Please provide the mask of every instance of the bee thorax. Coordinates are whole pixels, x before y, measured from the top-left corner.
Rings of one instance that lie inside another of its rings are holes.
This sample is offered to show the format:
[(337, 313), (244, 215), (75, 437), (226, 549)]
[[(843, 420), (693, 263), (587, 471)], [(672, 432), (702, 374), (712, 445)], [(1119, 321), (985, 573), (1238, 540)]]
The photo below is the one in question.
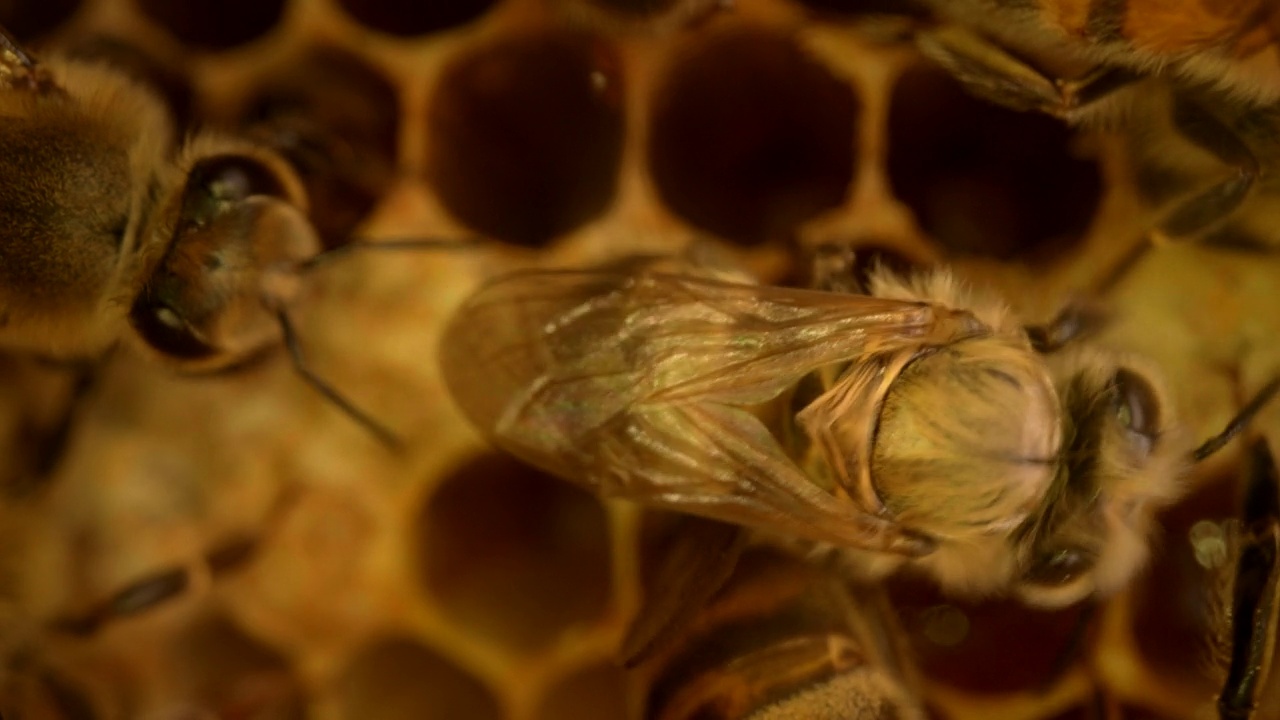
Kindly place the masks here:
[(907, 366), (889, 389), (881, 409), (872, 451), (871, 476), (878, 496), (896, 521), (943, 540), (963, 540), (981, 536), (1004, 536), (1011, 532), (1040, 506), (1055, 474), (1053, 460), (1061, 440), (1060, 418), (1052, 382), (1039, 359), (1014, 339), (997, 336), (957, 343), (919, 358)]

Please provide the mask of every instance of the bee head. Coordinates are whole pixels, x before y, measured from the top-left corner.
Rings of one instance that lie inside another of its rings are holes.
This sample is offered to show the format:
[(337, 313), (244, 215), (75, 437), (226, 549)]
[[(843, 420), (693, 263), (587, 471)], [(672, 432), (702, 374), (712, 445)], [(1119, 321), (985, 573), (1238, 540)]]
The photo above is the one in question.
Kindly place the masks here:
[(131, 305), (130, 320), (147, 347), (165, 359), (189, 369), (207, 370), (227, 367), (271, 345), (279, 334), (275, 304), (288, 299), (275, 296), (273, 282), (319, 251), (320, 243), (305, 214), (305, 194), (291, 169), (277, 156), (252, 146), (211, 138), (196, 138), (179, 166), (183, 168), (149, 233), (159, 258), (151, 262), (142, 290)]
[(1187, 460), (1186, 445), (1170, 422), (1168, 404), (1154, 374), (1127, 360), (1122, 363), (1091, 350), (1068, 356), (1063, 362), (1061, 394), (1066, 440), (1061, 450), (1055, 480), (1038, 514), (1014, 534), (1019, 558), (1014, 590), (1025, 602), (1042, 607), (1061, 607), (1091, 596), (1113, 593), (1134, 575), (1148, 555), (1148, 538), (1155, 511), (1171, 502), (1180, 492), (1178, 479)]

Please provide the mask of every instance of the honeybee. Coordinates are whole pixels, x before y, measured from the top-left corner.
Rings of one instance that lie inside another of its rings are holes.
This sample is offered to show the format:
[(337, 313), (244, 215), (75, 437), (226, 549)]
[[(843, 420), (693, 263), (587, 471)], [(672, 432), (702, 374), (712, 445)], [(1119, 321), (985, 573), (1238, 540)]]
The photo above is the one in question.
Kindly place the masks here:
[(299, 274), (312, 264), (323, 246), (307, 216), (307, 196), (294, 169), (275, 152), (244, 140), (205, 130), (175, 145), (175, 128), (163, 104), (150, 90), (111, 68), (55, 56), (40, 63), (0, 28), (0, 173), (6, 178), (0, 190), (0, 347), (62, 360), (99, 356), (122, 337), (178, 371), (207, 372), (230, 369), (284, 343), (303, 379), (384, 441), (395, 442), (392, 434), (306, 369), (286, 308), (299, 292)]
[(756, 546), (747, 551), (731, 577), (711, 602), (701, 607), (678, 642), (635, 669), (649, 689), (646, 716), (655, 720), (713, 719), (718, 720), (785, 720), (792, 717), (810, 720), (924, 718), (915, 676), (896, 617), (880, 587), (846, 583), (839, 574), (776, 549)]
[(1132, 139), (1140, 174), (1176, 180), (1147, 199), (1157, 201), (1158, 220), (1135, 252), (1172, 240), (1204, 240), (1249, 203), (1280, 151), (1276, 138), (1280, 120), (1280, 12), (1270, 0), (1227, 2), (1189, 0), (1149, 3), (1049, 0), (925, 0), (928, 18), (914, 17), (898, 25), (904, 36), (975, 95), (1016, 110), (1043, 112), (1075, 124), (1119, 124)]
[(963, 287), (946, 271), (902, 277), (873, 270), (868, 296), (763, 286), (640, 269), (630, 272), (548, 270), (520, 272), (498, 278), (467, 299), (446, 329), (440, 351), (444, 379), (462, 411), (497, 447), (602, 495), (716, 519), (808, 543), (831, 544), (863, 577), (878, 578), (903, 568), (930, 575), (947, 591), (969, 595), (1010, 593), (1036, 606), (1058, 607), (1120, 588), (1145, 560), (1153, 512), (1181, 496), (1187, 467), (1219, 448), (1280, 388), (1273, 381), (1222, 434), (1196, 449), (1178, 423), (1155, 368), (1140, 358), (1077, 342), (1077, 318), (1065, 314), (1048, 328), (1023, 328), (1000, 300)]

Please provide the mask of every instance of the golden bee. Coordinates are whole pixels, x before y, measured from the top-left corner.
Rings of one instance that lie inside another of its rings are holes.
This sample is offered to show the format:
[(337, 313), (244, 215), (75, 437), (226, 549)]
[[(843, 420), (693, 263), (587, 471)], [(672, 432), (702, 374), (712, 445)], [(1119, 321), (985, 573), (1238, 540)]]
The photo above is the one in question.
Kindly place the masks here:
[(1157, 371), (1147, 361), (1080, 341), (1070, 312), (1048, 328), (1024, 328), (998, 299), (964, 287), (945, 271), (903, 277), (875, 270), (866, 295), (763, 286), (640, 269), (628, 272), (540, 270), (499, 277), (465, 302), (447, 328), (439, 351), (445, 382), (467, 417), (502, 450), (597, 493), (728, 522), (805, 542), (834, 545), (864, 577), (882, 577), (901, 568), (930, 575), (947, 591), (971, 595), (1010, 593), (1035, 606), (1058, 607), (1120, 588), (1144, 562), (1153, 513), (1181, 496), (1187, 466), (1216, 450), (1280, 387), (1273, 381), (1222, 435), (1197, 448), (1180, 426)]
[(206, 130), (178, 143), (168, 111), (149, 89), (111, 68), (57, 56), (39, 62), (0, 29), (0, 175), (0, 288), (0, 348), (62, 360), (93, 358), (123, 338), (176, 370), (202, 372), (230, 369), (284, 343), (304, 379), (381, 439), (393, 442), (391, 434), (305, 368), (286, 308), (299, 292), (299, 276), (319, 255), (323, 246), (307, 216), (307, 195), (294, 169), (272, 149)]

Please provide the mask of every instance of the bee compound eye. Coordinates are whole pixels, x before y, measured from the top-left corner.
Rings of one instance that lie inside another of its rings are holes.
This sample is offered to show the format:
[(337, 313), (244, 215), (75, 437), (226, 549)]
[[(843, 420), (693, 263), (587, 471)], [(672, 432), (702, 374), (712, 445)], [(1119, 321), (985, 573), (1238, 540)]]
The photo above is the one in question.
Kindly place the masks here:
[(229, 206), (253, 196), (285, 197), (286, 193), (284, 184), (275, 171), (257, 159), (248, 156), (228, 154), (210, 157), (197, 162), (189, 174), (184, 192), (181, 225), (200, 227), (207, 224)]
[(200, 339), (178, 311), (168, 304), (149, 293), (144, 293), (134, 304), (130, 313), (130, 322), (143, 340), (156, 351), (171, 358), (187, 360), (205, 358), (214, 354), (215, 350)]
[(1024, 581), (1032, 584), (1044, 586), (1059, 586), (1067, 584), (1092, 568), (1095, 562), (1094, 555), (1080, 548), (1068, 547), (1041, 552), (1023, 576)]
[(1149, 451), (1158, 436), (1159, 416), (1159, 402), (1155, 391), (1150, 382), (1136, 372), (1125, 368), (1116, 371), (1111, 383), (1114, 391), (1114, 407), (1116, 420), (1126, 429), (1144, 441), (1144, 450)]
[(281, 196), (284, 191), (283, 184), (273, 170), (257, 160), (246, 156), (232, 155), (211, 157), (198, 163), (192, 172), (192, 182), (198, 184), (203, 190), (216, 197), (229, 200), (241, 200), (253, 195)]

